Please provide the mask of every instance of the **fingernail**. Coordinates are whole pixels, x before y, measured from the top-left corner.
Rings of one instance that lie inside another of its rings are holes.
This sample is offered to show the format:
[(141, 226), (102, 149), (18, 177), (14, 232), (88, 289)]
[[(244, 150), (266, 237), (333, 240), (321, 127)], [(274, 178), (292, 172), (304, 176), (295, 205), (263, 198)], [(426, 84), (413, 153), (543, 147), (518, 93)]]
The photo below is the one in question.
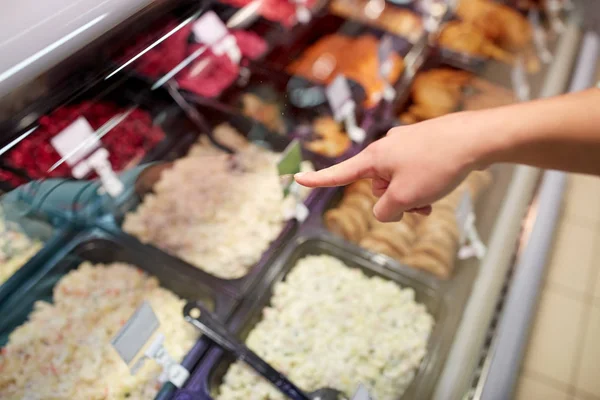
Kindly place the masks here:
[(299, 172), (301, 173), (296, 173), (294, 176), (295, 179), (301, 178), (305, 176), (307, 174), (304, 172)]

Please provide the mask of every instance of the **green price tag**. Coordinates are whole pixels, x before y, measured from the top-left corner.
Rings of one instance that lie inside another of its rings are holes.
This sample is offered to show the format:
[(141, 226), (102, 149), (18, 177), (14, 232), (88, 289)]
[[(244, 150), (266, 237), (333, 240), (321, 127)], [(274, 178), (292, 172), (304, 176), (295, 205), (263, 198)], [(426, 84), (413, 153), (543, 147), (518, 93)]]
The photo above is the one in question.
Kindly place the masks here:
[(285, 195), (289, 194), (289, 189), (292, 183), (294, 182), (293, 175), (301, 171), (302, 155), (301, 146), (299, 140), (293, 140), (287, 147), (282, 154), (282, 156), (278, 164), (278, 172), (282, 180), (282, 185)]

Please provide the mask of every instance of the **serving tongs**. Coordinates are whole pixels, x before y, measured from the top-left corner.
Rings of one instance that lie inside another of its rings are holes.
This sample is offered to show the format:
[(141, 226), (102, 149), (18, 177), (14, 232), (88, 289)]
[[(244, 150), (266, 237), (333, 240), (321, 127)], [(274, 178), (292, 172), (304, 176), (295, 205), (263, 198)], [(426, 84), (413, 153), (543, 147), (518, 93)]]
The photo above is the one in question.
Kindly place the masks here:
[(224, 325), (198, 302), (190, 302), (185, 305), (183, 313), (186, 320), (201, 331), (206, 336), (213, 341), (220, 347), (248, 365), (261, 376), (270, 382), (284, 395), (293, 400), (347, 400), (346, 396), (338, 390), (330, 388), (323, 388), (309, 393), (305, 393), (287, 378), (270, 365), (242, 343), (230, 333)]

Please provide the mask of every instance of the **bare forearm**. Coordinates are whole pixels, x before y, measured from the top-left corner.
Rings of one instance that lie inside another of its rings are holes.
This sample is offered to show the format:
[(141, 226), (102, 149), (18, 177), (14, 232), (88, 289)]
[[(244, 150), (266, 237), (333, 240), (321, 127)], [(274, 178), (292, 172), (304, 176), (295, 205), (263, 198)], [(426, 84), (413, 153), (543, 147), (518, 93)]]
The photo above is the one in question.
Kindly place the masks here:
[(472, 161), (480, 166), (501, 162), (519, 163), (543, 168), (590, 174), (600, 175), (600, 89), (592, 89), (585, 91), (554, 98), (478, 112), (468, 118), (470, 124), (477, 124), (488, 129), (484, 132), (479, 132), (480, 136), (469, 138), (475, 155)]

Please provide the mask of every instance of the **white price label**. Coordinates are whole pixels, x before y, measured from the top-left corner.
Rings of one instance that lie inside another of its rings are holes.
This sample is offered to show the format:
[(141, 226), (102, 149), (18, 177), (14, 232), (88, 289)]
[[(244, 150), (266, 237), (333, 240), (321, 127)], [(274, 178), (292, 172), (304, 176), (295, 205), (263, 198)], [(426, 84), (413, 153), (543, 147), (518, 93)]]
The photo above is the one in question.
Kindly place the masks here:
[[(164, 346), (165, 337), (162, 333), (157, 333), (160, 323), (149, 303), (144, 302), (126, 323), (112, 340), (111, 343), (121, 358), (130, 368), (131, 373), (135, 375), (141, 368), (148, 359), (152, 359), (162, 367), (162, 372), (159, 377), (159, 381), (164, 382), (169, 381), (174, 384), (177, 388), (181, 388), (189, 376), (189, 371), (175, 361), (169, 354)], [(146, 347), (141, 357), (138, 354)]]
[(198, 42), (211, 46), (217, 43), (227, 36), (229, 33), (228, 29), (215, 12), (211, 11), (208, 11), (201, 16), (193, 25), (193, 32), (195, 37)]
[(345, 118), (346, 114), (349, 110), (348, 104), (353, 103), (351, 90), (347, 79), (342, 75), (338, 75), (334, 80), (326, 89), (326, 94), (327, 98), (336, 120), (341, 121)]
[(361, 384), (358, 388), (354, 395), (352, 396), (351, 400), (372, 400), (372, 399), (366, 387)]
[(391, 57), (394, 52), (394, 48), (393, 39), (391, 35), (386, 35), (380, 40), (378, 49), (379, 71), (382, 78), (387, 79), (391, 71), (392, 64)]
[(548, 48), (547, 40), (547, 36), (545, 31), (540, 21), (540, 15), (538, 9), (532, 9), (529, 13), (529, 20), (533, 28), (533, 36), (534, 42), (538, 56), (543, 63), (547, 64), (552, 61), (552, 55)]
[(390, 35), (386, 35), (381, 39), (378, 50), (379, 70), (380, 77), (384, 81), (383, 98), (387, 101), (391, 101), (396, 97), (396, 92), (388, 80), (392, 69), (393, 63), (391, 57), (394, 51), (393, 39)]
[(355, 115), (356, 105), (353, 100), (351, 90), (347, 79), (342, 75), (338, 75), (335, 79), (326, 89), (326, 96), (331, 107), (336, 121), (344, 122), (347, 134), (352, 141), (358, 143), (362, 143), (366, 138), (366, 132), (358, 126)]
[(531, 93), (530, 86), (528, 80), (524, 62), (523, 58), (519, 57), (516, 62), (511, 72), (511, 76), (513, 89), (519, 101), (529, 101), (531, 97)]
[(465, 259), (473, 257), (476, 257), (482, 260), (488, 250), (481, 240), (475, 226), (475, 214), (471, 197), (469, 192), (466, 189), (456, 211), (456, 218), (460, 236), (460, 247), (458, 255), (459, 259)]
[(227, 54), (234, 63), (238, 65), (241, 60), (241, 52), (237, 44), (235, 37), (231, 35), (225, 24), (221, 20), (216, 13), (212, 11), (208, 11), (201, 16), (194, 24), (192, 29), (197, 42), (202, 43), (210, 47), (214, 53), (218, 55)]
[(75, 165), (87, 156), (99, 146), (99, 141), (97, 136), (87, 120), (83, 117), (79, 117), (70, 125), (57, 135), (51, 139), (51, 144), (61, 157), (65, 161), (71, 166)]
[(304, 24), (308, 23), (312, 19), (312, 15), (306, 4), (306, 0), (293, 0), (296, 6), (296, 18), (299, 23)]
[(470, 219), (472, 219), (474, 214), (473, 203), (469, 192), (466, 189), (456, 211), (456, 218), (460, 236), (460, 243), (463, 244), (466, 242), (468, 235), (467, 233), (468, 227), (471, 223)]

